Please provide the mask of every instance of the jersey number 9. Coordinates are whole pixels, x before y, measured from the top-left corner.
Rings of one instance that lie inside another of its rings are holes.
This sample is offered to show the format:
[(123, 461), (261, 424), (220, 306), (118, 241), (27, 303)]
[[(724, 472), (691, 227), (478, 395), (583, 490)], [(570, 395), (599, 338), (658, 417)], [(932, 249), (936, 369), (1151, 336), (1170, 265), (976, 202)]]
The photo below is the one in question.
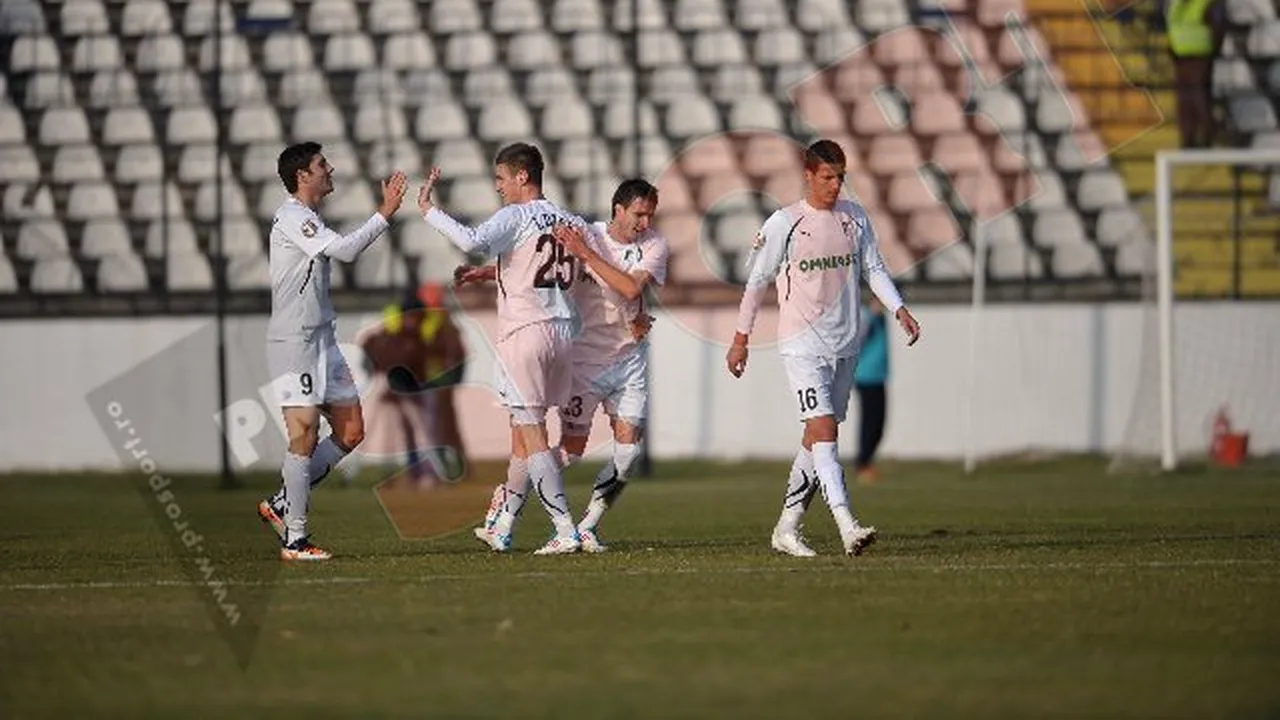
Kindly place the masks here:
[(541, 255), (546, 247), (550, 245), (550, 253), (539, 266), (534, 278), (533, 287), (540, 289), (558, 288), (565, 291), (572, 285), (575, 278), (577, 261), (551, 234), (543, 234), (538, 239), (534, 251)]

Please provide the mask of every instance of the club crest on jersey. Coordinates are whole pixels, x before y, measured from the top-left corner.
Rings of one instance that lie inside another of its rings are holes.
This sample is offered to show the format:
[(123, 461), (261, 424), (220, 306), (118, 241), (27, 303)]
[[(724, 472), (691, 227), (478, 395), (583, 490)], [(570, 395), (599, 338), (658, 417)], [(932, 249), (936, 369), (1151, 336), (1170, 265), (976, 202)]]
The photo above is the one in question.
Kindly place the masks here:
[(308, 238), (313, 238), (317, 235), (318, 228), (314, 221), (308, 219), (301, 225), (301, 233)]
[(753, 251), (761, 249), (765, 245), (765, 240), (763, 232), (757, 233), (757, 234), (752, 242), (751, 248)]

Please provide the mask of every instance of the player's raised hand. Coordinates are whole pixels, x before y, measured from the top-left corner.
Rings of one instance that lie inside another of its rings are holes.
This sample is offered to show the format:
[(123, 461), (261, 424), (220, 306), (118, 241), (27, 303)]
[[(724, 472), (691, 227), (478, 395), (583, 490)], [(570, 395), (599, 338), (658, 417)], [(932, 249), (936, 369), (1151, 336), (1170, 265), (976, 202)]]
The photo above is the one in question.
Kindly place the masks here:
[(439, 168), (432, 168), (419, 191), (418, 200), (418, 205), (421, 213), (425, 215), (433, 208), (433, 202), (431, 196), (441, 176), (441, 172)]
[(559, 223), (552, 230), (553, 235), (563, 248), (578, 259), (585, 260), (589, 252), (584, 232), (581, 226), (564, 223)]
[(902, 307), (896, 312), (895, 316), (901, 326), (908, 337), (907, 346), (915, 345), (921, 334), (921, 330), (919, 324), (906, 307)]
[(745, 371), (748, 359), (749, 352), (745, 343), (740, 343), (736, 341), (730, 347), (726, 355), (726, 362), (729, 372), (735, 377), (741, 377)]
[(399, 209), (407, 190), (408, 184), (407, 178), (403, 172), (397, 171), (382, 182), (382, 202), (378, 210), (388, 221)]

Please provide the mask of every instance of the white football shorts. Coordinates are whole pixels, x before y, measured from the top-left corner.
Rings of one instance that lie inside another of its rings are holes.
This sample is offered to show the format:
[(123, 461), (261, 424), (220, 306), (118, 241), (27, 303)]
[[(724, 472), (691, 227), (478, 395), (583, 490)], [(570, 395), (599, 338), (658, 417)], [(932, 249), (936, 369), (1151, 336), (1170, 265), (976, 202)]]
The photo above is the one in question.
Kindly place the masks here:
[(589, 430), (596, 408), (603, 404), (606, 413), (612, 417), (618, 417), (635, 426), (642, 426), (646, 420), (649, 395), (647, 369), (648, 354), (643, 346), (637, 346), (630, 353), (609, 365), (600, 365), (575, 363), (573, 367), (573, 383), (569, 401), (560, 409), (562, 422), (567, 426), (577, 429)]
[(516, 425), (537, 424), (544, 422), (547, 408), (560, 406), (565, 402), (571, 386), (572, 372), (571, 364), (572, 328), (568, 322), (536, 322), (517, 329), (496, 343), (495, 388), (503, 404), (511, 413)]
[(267, 361), (277, 402), (283, 407), (346, 404), (359, 400), (359, 391), (348, 365), (339, 347), (332, 329), (317, 331), (311, 338), (291, 340), (269, 340), (267, 344)]
[(799, 409), (801, 421), (831, 415), (840, 423), (845, 419), (853, 386), (853, 377), (857, 357), (842, 358), (794, 355), (783, 355), (782, 359), (794, 401)]

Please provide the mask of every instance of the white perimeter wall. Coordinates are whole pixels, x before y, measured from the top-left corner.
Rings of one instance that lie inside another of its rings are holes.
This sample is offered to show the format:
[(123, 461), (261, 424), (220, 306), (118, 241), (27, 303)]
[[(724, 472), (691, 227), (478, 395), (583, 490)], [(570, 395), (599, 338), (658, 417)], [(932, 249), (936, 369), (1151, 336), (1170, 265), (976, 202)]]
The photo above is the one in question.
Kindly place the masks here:
[[(1154, 347), (1143, 350), (1154, 319), (1140, 304), (996, 306), (982, 311), (973, 373), (973, 318), (968, 306), (918, 306), (925, 337), (915, 348), (906, 349), (896, 328), (892, 346), (889, 424), (882, 454), (902, 458), (960, 458), (971, 441), (982, 456), (1031, 450), (1108, 451), (1136, 440), (1155, 449), (1159, 417)], [(131, 410), (164, 418), (163, 438), (150, 438), (151, 452), (169, 470), (213, 470), (218, 462), (215, 356), (210, 351), (174, 344), (212, 327), (209, 318), (18, 321), (0, 323), (0, 395), (7, 401), (0, 441), (0, 470), (121, 468), (115, 440), (104, 433), (85, 396), (161, 352), (153, 387), (130, 395)], [(654, 454), (658, 458), (701, 457), (729, 459), (790, 456), (800, 435), (793, 395), (786, 386), (778, 356), (769, 346), (754, 349), (746, 377), (735, 380), (723, 369), (724, 339), (732, 337), (734, 309), (685, 309), (662, 313), (655, 327), (652, 365)], [(1210, 415), (1221, 402), (1229, 403), (1236, 423), (1251, 432), (1253, 451), (1280, 452), (1280, 303), (1180, 304), (1177, 315), (1179, 441), (1183, 451), (1203, 452)], [(506, 422), (488, 387), (493, 355), (485, 338), (495, 323), (492, 314), (477, 314), (463, 321), (473, 356), (458, 404), (464, 437), (474, 457), (503, 457), (507, 442)], [(265, 317), (230, 318), (227, 335), (231, 401), (259, 401)], [(350, 339), (375, 316), (343, 318), (339, 333)], [(851, 450), (858, 425), (853, 411), (841, 444)], [(260, 443), (257, 461), (267, 467), (277, 461)], [(1131, 429), (1129, 421), (1136, 400), (1145, 422)], [(776, 316), (762, 312), (760, 328), (772, 327)]]

